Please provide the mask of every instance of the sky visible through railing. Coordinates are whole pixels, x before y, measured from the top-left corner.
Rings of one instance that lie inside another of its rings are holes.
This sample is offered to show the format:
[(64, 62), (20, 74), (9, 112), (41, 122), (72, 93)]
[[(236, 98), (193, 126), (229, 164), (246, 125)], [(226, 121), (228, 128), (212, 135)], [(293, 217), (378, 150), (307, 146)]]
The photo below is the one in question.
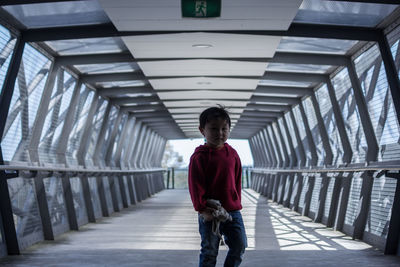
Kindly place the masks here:
[[(204, 139), (199, 138), (197, 139), (191, 139), (169, 140), (169, 141), (174, 151), (180, 154), (183, 158), (183, 162), (182, 167), (187, 167), (189, 163), (190, 157), (193, 153), (196, 147), (200, 145), (204, 144)], [(249, 145), (248, 140), (244, 139), (230, 139), (226, 142), (229, 144), (237, 151), (241, 160), (243, 166), (253, 166), (253, 159), (251, 154)]]

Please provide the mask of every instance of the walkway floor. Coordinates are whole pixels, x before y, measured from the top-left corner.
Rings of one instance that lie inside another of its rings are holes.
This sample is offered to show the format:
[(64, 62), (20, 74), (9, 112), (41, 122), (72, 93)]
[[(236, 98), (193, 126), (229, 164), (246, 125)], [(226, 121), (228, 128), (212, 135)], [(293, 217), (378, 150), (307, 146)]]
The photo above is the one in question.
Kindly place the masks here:
[[(187, 190), (165, 190), (139, 204), (93, 224), (86, 225), (77, 232), (70, 232), (58, 237), (56, 241), (43, 242), (28, 249), (18, 256), (10, 256), (0, 260), (0, 266), (152, 266), (197, 266), (200, 240), (197, 229), (197, 216), (192, 207)], [(355, 241), (341, 233), (333, 231), (290, 210), (269, 202), (263, 197), (251, 190), (244, 190), (243, 195), (243, 213), (249, 244), (242, 266), (256, 267), (261, 266), (356, 266), (400, 266), (400, 257), (384, 256), (383, 253), (360, 241)], [(226, 251), (226, 247), (221, 247), (217, 266), (222, 266)]]

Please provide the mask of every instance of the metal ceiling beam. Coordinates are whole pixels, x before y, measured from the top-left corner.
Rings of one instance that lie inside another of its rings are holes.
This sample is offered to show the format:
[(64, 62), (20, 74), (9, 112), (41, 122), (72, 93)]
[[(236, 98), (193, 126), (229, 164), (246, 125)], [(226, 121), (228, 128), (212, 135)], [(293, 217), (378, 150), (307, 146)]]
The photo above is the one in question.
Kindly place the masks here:
[(159, 111), (155, 112), (140, 112), (132, 113), (134, 117), (139, 118), (137, 119), (142, 118), (159, 117), (166, 117), (171, 118), (171, 115), (166, 111)]
[[(346, 0), (346, 2), (351, 2), (362, 3), (366, 3), (383, 4), (394, 4), (398, 5), (399, 3), (399, 1), (397, 0)], [(329, 0), (332, 1), (336, 1), (343, 2), (343, 0)]]
[(254, 93), (272, 94), (276, 94), (295, 95), (308, 95), (312, 93), (314, 89), (310, 88), (294, 87), (266, 86), (258, 85), (255, 90)]
[(164, 110), (167, 111), (167, 110), (164, 105), (160, 104), (155, 105), (151, 105), (143, 104), (145, 105), (129, 106), (125, 106), (121, 107), (121, 110), (126, 112), (143, 111), (149, 110), (156, 111)]
[(276, 105), (258, 104), (253, 103), (249, 103), (245, 108), (245, 110), (256, 109), (254, 110), (259, 110), (260, 112), (265, 111), (273, 111), (282, 112), (287, 111), (291, 109), (291, 106)]
[[(362, 27), (345, 26), (292, 23), (287, 31), (261, 30), (245, 30), (201, 31), (204, 32), (238, 34), (267, 35), (278, 36), (304, 37), (317, 38), (342, 39), (351, 40), (378, 41), (381, 29), (377, 29)], [(130, 36), (164, 34), (172, 34), (189, 32), (199, 32), (194, 30), (178, 31), (118, 31), (112, 23), (80, 26), (56, 27), (24, 30), (21, 32), (24, 41), (29, 42), (35, 42), (57, 40), (75, 39), (90, 38), (107, 37)]]
[(80, 1), (82, 0), (1, 0), (0, 3), (1, 6), (14, 5), (22, 5), (31, 4), (46, 3), (69, 2)]
[(93, 54), (61, 56), (56, 58), (61, 65), (74, 65), (97, 64), (103, 64), (119, 62), (129, 62), (135, 64), (148, 61), (164, 61), (187, 60), (195, 60), (204, 59), (215, 60), (234, 61), (257, 62), (289, 63), (294, 64), (303, 64), (326, 65), (336, 65), (340, 66), (346, 64), (346, 56), (340, 55), (335, 55), (312, 53), (279, 52), (276, 52), (273, 58), (222, 58), (218, 57), (194, 58), (145, 58), (135, 59), (128, 50), (119, 53)]
[(245, 110), (242, 114), (242, 116), (246, 116), (261, 117), (279, 117), (283, 115), (283, 112), (275, 112), (251, 111)]
[(132, 55), (127, 51), (119, 53), (97, 54), (76, 55), (60, 56), (56, 57), (57, 62), (63, 66), (68, 65), (76, 65), (99, 64), (103, 64), (120, 62), (127, 62), (136, 63)]
[(82, 82), (85, 83), (90, 83), (103, 82), (122, 81), (126, 81), (143, 80), (147, 80), (146, 76), (140, 71), (134, 71), (136, 72), (115, 73), (94, 74), (88, 74), (90, 75), (85, 74), (80, 76)]
[(156, 94), (156, 93), (151, 86), (147, 86), (143, 87), (118, 87), (104, 88), (100, 88), (97, 90), (99, 94), (107, 96), (112, 96), (124, 94)]
[(265, 72), (263, 76), (259, 79), (266, 80), (282, 80), (287, 81), (308, 82), (315, 82), (317, 83), (324, 82), (328, 79), (328, 75), (324, 74), (306, 73), (302, 73), (282, 72)]
[(294, 105), (300, 103), (300, 99), (296, 98), (275, 97), (269, 96), (265, 96), (253, 95), (250, 99), (250, 103), (258, 102), (277, 103), (283, 103), (291, 105)]
[(342, 55), (330, 55), (326, 54), (308, 53), (281, 52), (276, 52), (273, 58), (269, 60), (269, 62), (278, 63), (301, 64), (325, 65), (345, 66), (347, 63), (347, 57)]
[(116, 105), (133, 104), (133, 103), (138, 104), (148, 103), (153, 102), (160, 102), (160, 99), (156, 96), (152, 96), (148, 97), (131, 97), (115, 98), (111, 99), (112, 103)]

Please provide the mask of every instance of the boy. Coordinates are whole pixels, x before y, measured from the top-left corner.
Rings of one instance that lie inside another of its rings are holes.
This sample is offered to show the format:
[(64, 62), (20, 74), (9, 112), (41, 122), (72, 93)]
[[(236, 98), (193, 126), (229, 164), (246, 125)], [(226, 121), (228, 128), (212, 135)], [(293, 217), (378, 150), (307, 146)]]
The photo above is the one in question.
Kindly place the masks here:
[(228, 245), (229, 249), (224, 265), (228, 267), (239, 266), (241, 262), (247, 243), (247, 239), (241, 213), (241, 175), (242, 171), (240, 159), (236, 151), (229, 145), (225, 143), (229, 135), (231, 123), (230, 118), (226, 110), (221, 107), (211, 107), (202, 112), (199, 119), (200, 123), (199, 130), (206, 139), (206, 143), (196, 148), (194, 153), (191, 157), (189, 167), (189, 189), (194, 208), (199, 214), (198, 218), (199, 230), (201, 237), (201, 249), (199, 266), (215, 266), (220, 242), (218, 235), (214, 234), (212, 228), (213, 213), (215, 209), (207, 206), (207, 200), (218, 200), (226, 211), (230, 214), (233, 220), (220, 223), (219, 231), (224, 235), (226, 244)]

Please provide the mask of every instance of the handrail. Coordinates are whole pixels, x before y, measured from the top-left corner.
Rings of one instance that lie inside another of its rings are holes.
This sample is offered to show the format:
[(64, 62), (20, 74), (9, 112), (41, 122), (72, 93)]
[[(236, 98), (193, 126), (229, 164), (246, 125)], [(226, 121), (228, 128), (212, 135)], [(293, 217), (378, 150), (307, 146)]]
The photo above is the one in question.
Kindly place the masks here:
[(357, 164), (353, 164), (333, 166), (324, 167), (320, 167), (298, 168), (289, 168), (285, 169), (281, 168), (256, 168), (250, 169), (254, 172), (259, 173), (318, 173), (325, 172), (323, 173), (338, 172), (353, 172), (376, 171), (400, 171), (400, 164), (394, 164), (374, 163), (369, 165)]
[(121, 169), (102, 169), (98, 168), (94, 169), (82, 168), (71, 168), (61, 167), (39, 166), (15, 165), (0, 165), (0, 170), (7, 171), (5, 170), (12, 171), (39, 171), (46, 172), (67, 172), (90, 173), (114, 174), (130, 174), (141, 173), (139, 174), (154, 172), (164, 172), (167, 170), (163, 168), (141, 169), (134, 169), (136, 170), (128, 169), (125, 170)]

